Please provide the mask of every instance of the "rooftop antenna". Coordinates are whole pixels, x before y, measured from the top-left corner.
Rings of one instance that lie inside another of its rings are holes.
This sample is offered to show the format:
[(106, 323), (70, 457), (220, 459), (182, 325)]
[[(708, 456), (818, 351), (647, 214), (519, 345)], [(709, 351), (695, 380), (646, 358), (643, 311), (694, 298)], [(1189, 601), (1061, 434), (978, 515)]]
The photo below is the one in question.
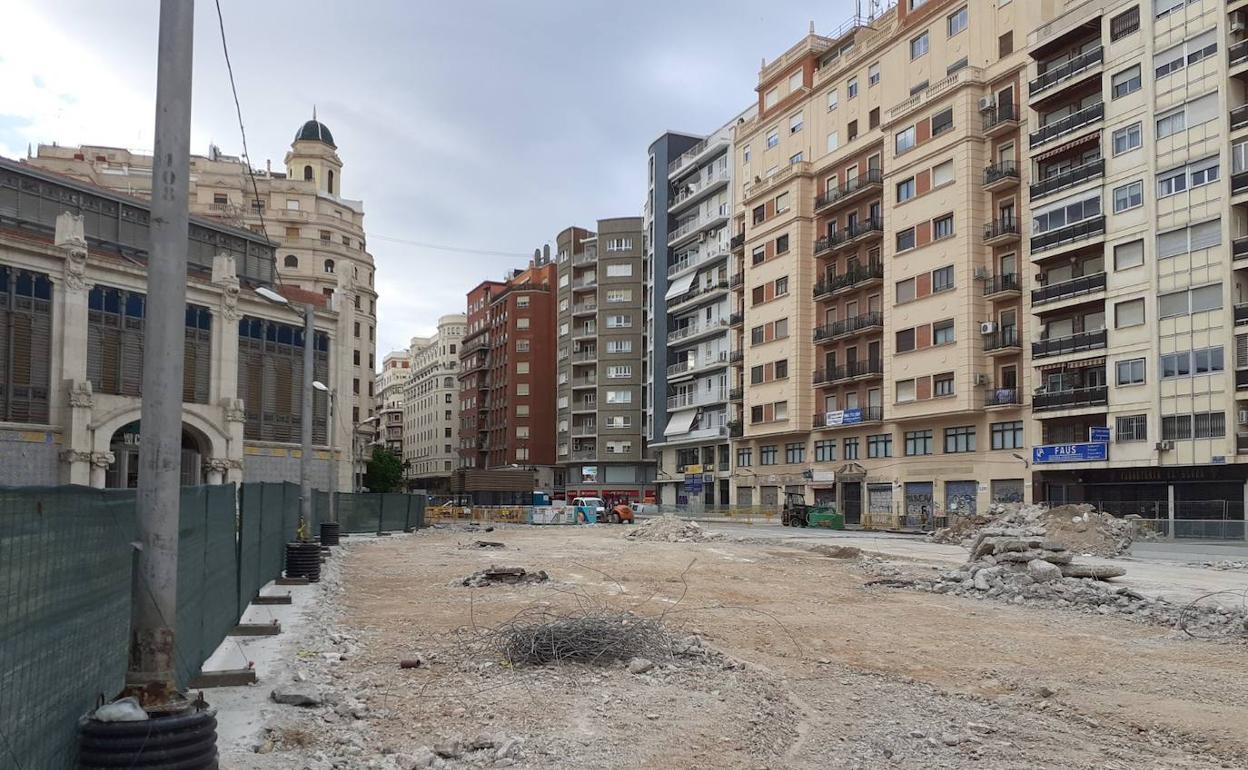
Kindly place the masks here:
[(810, 20), (809, 25), (809, 34), (814, 36), (815, 32), (815, 24), (814, 20)]
[(312, 118), (314, 121), (317, 120), (317, 113), (316, 106), (314, 103), (313, 107)]

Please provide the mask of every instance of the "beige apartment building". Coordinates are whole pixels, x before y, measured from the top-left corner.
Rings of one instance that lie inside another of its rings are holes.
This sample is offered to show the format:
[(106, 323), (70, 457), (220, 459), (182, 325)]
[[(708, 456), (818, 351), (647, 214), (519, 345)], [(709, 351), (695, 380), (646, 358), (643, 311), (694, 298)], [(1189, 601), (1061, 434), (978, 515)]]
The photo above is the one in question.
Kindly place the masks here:
[(444, 495), (449, 489), (449, 482), (454, 470), (459, 467), (459, 392), (460, 350), (467, 327), (467, 316), (463, 314), (449, 314), (439, 317), (437, 331), (432, 337), (413, 337), (409, 351), (411, 376), (404, 386), (403, 417), (403, 446), (404, 472), (409, 486)]
[(646, 341), (646, 272), (643, 220), (639, 216), (599, 220), (596, 232), (574, 227), (566, 228), (556, 239), (557, 296), (556, 325), (557, 352), (556, 431), (556, 460), (563, 469), (566, 496), (597, 495), (638, 500), (654, 498), (653, 465), (646, 455), (644, 419), (647, 378)]
[(375, 377), (373, 391), (375, 395), (374, 413), (377, 418), (374, 444), (381, 446), (399, 458), (403, 458), (404, 430), (404, 407), (406, 386), (412, 376), (411, 365), (408, 349), (391, 351), (383, 357), (381, 370)]
[(811, 34), (760, 71), (757, 118), (742, 121), (735, 132), (735, 233), (744, 272), (735, 278), (744, 315), (736, 350), (744, 396), (734, 451), (735, 504), (778, 505), (788, 491), (813, 502), (836, 502), (851, 523), (871, 514), (922, 517), (941, 511), (966, 511), (1028, 496), (1025, 410), (1029, 368), (1023, 290), (1031, 284), (1020, 266), (1025, 117), (1018, 114), (1028, 61), (1025, 37), (1052, 3), (985, 0), (906, 0), (874, 20), (856, 20), (829, 37)]
[[(354, 424), (373, 416), (376, 357), (377, 298), (374, 263), (366, 244), (363, 201), (344, 197), (343, 163), (330, 130), (314, 118), (301, 125), (284, 159), (284, 170), (253, 169), (255, 188), (242, 160), (211, 147), (208, 156), (191, 156), (190, 203), (192, 213), (262, 233), (278, 245), (276, 266), (278, 282), (330, 297), (342, 285), (341, 299), (352, 303), (352, 338), (337, 348), (344, 368), (336, 426), (339, 437), (348, 435)], [(150, 198), (152, 156), (114, 147), (41, 145), (25, 163), (136, 197)]]

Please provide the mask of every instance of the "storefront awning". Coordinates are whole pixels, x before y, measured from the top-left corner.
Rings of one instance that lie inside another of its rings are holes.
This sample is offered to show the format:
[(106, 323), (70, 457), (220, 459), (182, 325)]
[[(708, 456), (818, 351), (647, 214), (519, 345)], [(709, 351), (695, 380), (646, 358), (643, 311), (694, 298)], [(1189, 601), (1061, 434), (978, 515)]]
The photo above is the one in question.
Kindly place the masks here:
[(686, 410), (669, 415), (669, 420), (664, 432), (664, 436), (670, 436), (678, 434), (688, 433), (697, 415), (697, 408), (691, 408)]
[(1071, 141), (1061, 145), (1043, 153), (1036, 157), (1036, 162), (1041, 162), (1049, 158), (1055, 157), (1088, 144), (1100, 142), (1100, 133), (1096, 132)]
[(697, 275), (696, 271), (676, 279), (670, 284), (665, 296), (665, 300), (670, 300), (676, 297), (681, 296), (688, 292), (694, 281)]

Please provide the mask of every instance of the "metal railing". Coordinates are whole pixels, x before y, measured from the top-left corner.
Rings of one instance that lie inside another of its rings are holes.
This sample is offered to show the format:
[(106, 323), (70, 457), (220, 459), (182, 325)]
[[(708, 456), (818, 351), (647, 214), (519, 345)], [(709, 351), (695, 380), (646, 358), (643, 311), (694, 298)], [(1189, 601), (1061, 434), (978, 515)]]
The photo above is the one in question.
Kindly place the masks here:
[(1006, 237), (1020, 235), (1020, 231), (1019, 220), (1010, 218), (1012, 219), (996, 219), (985, 225), (984, 236), (984, 241), (987, 242)]
[(1231, 109), (1229, 114), (1230, 126), (1233, 130), (1241, 128), (1248, 125), (1248, 103)]
[(1239, 259), (1248, 257), (1248, 236), (1243, 236), (1232, 240), (1232, 255), (1234, 259)]
[(1102, 119), (1104, 115), (1104, 102), (1099, 102), (1045, 126), (1030, 134), (1029, 143), (1031, 148), (1035, 148), (1073, 132)]
[(1106, 288), (1107, 276), (1105, 272), (1101, 272), (1074, 278), (1056, 283), (1044, 285), (1032, 290), (1032, 301), (1033, 305), (1046, 303), (1066, 298), (1102, 291)]
[[(812, 419), (812, 428), (838, 427), (870, 423), (881, 422), (884, 418), (882, 406), (869, 406), (856, 409), (860, 416), (851, 422), (844, 421), (845, 412), (855, 410), (844, 410), (840, 412), (834, 412), (816, 413)], [(839, 414), (841, 422), (829, 421), (828, 414)]]
[(1235, 44), (1228, 48), (1228, 63), (1230, 67), (1248, 60), (1248, 39)]
[(1010, 179), (1017, 182), (1019, 178), (1019, 171), (1016, 163), (1011, 160), (1006, 161), (1002, 161), (997, 164), (986, 167), (984, 174), (984, 182), (985, 186), (991, 185), (1002, 180)]
[(732, 236), (730, 240), (730, 249), (733, 250), (743, 247), (745, 239), (745, 233), (739, 233), (739, 234)]
[(813, 293), (817, 297), (824, 294), (835, 292), (862, 284), (883, 279), (883, 267), (882, 262), (872, 262), (865, 265), (858, 265), (844, 273), (826, 279), (822, 279), (816, 282)]
[(698, 323), (692, 323), (680, 329), (670, 332), (667, 336), (667, 340), (669, 344), (705, 333), (711, 332), (727, 328), (730, 323), (724, 319), (717, 319), (717, 320)]
[(1060, 173), (1045, 178), (1030, 185), (1030, 199), (1035, 200), (1091, 179), (1103, 177), (1105, 169), (1105, 160), (1101, 158), (1069, 169)]
[(744, 320), (744, 314), (741, 312), (735, 312), (730, 314), (729, 319), (729, 326), (735, 326), (743, 324)]
[(1074, 389), (1054, 391), (1037, 391), (1032, 398), (1032, 410), (1037, 411), (1067, 409), (1108, 405), (1108, 386), (1102, 385)]
[(669, 211), (704, 192), (708, 189), (721, 183), (728, 181), (729, 177), (728, 170), (724, 168), (714, 173), (711, 177), (700, 180), (696, 183), (691, 184), (685, 189), (673, 197), (669, 203)]
[(702, 390), (690, 391), (667, 397), (667, 406), (668, 410), (721, 402), (728, 400), (728, 391), (724, 388), (715, 388), (708, 392)]
[(672, 298), (668, 303), (668, 309), (691, 301), (701, 296), (715, 293), (721, 291), (727, 291), (730, 287), (727, 279), (723, 279), (708, 285), (700, 284), (695, 284), (685, 293)]
[(1104, 48), (1099, 46), (1095, 48), (1047, 70), (1029, 83), (1029, 94), (1033, 97), (1070, 79), (1102, 63), (1104, 58)]
[(1237, 325), (1248, 323), (1248, 303), (1240, 303), (1235, 305), (1234, 304), (1233, 313), (1234, 323)]
[(882, 359), (862, 359), (857, 361), (853, 361), (828, 369), (821, 369), (814, 372), (813, 380), (814, 384), (830, 383), (853, 378), (882, 375), (883, 371)]
[(1031, 251), (1035, 252), (1095, 237), (1104, 233), (1106, 225), (1106, 216), (1100, 216), (1033, 236), (1031, 240)]
[(988, 132), (1019, 120), (1019, 111), (1017, 106), (1012, 105), (1008, 105), (1003, 107), (998, 107), (988, 110), (983, 113), (983, 131)]
[(578, 303), (572, 307), (572, 314), (575, 315), (588, 313), (597, 311), (597, 303)]
[(816, 197), (815, 204), (816, 211), (842, 200), (851, 198), (859, 193), (873, 188), (882, 186), (882, 169), (869, 168), (866, 173), (845, 182), (835, 188), (828, 190)]
[(1032, 358), (1046, 357), (1106, 348), (1107, 342), (1107, 332), (1104, 328), (1099, 330), (1082, 332), (1058, 338), (1044, 339), (1032, 343)]
[(840, 336), (855, 333), (862, 330), (877, 327), (882, 327), (882, 311), (871, 311), (854, 317), (843, 319), (814, 328), (814, 338), (816, 342), (833, 339)]
[(1016, 327), (1011, 327), (1006, 329), (991, 333), (983, 336), (985, 352), (1021, 347)]
[(1009, 292), (1021, 292), (1020, 278), (1018, 273), (1007, 273), (1001, 275), (991, 276), (984, 279), (983, 296), (989, 296)]
[(1021, 391), (1017, 387), (1005, 388), (994, 387), (988, 389), (985, 394), (985, 407), (1021, 405)]

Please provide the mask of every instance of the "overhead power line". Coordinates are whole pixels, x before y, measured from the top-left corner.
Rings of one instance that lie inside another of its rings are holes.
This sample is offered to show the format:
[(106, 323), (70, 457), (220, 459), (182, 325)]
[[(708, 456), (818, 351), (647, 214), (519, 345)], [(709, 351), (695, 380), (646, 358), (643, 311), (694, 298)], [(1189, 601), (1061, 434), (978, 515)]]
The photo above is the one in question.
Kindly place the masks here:
[(370, 234), (368, 240), (381, 240), (415, 246), (432, 250), (488, 256), (495, 256), (511, 258), (531, 258), (533, 253), (514, 252), (435, 244), (400, 238), (380, 235)]
[(257, 203), (254, 207), (260, 219), (261, 232), (267, 233), (267, 228), (264, 221), (264, 213), (263, 206), (259, 204), (261, 200), (248, 149), (244, 123), (229, 54), (221, 7), (220, 0), (215, 0), (215, 5), (218, 18), (222, 47), (233, 98), (235, 105), (242, 143), (244, 164), (252, 186), (254, 198)]

